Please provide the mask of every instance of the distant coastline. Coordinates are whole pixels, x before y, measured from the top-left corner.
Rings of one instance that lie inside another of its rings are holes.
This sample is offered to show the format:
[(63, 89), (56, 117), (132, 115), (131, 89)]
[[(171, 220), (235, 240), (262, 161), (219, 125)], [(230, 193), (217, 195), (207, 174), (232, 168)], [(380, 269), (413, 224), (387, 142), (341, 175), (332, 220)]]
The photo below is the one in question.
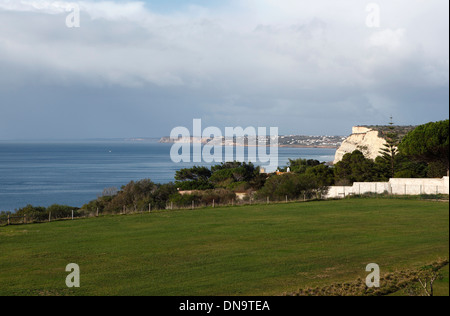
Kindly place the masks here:
[[(278, 143), (278, 147), (289, 148), (314, 148), (335, 149), (339, 148), (346, 137), (340, 136), (313, 136), (291, 135), (289, 136), (279, 136)], [(224, 138), (217, 140), (210, 138), (190, 137), (189, 141), (196, 144), (200, 143), (204, 145), (208, 144), (211, 145), (238, 146), (242, 146), (243, 142), (245, 147), (255, 146), (253, 145), (249, 145), (247, 136), (239, 141), (235, 139), (226, 139)], [(177, 141), (168, 137), (162, 137), (159, 141), (159, 143), (171, 144), (178, 143), (186, 143), (188, 140), (181, 140)], [(260, 144), (260, 146), (269, 146), (267, 143), (269, 139), (265, 138), (259, 139), (252, 139), (252, 141)]]
[[(173, 144), (177, 142), (170, 139), (170, 137), (155, 138), (143, 137), (137, 137), (135, 138), (109, 138), (87, 139), (74, 139), (66, 140), (60, 139), (18, 140), (0, 140), (0, 143), (7, 144), (21, 143), (39, 144), (37, 143), (49, 144), (53, 143), (57, 144), (88, 143), (119, 143), (123, 142), (128, 143), (132, 143)], [(286, 143), (280, 136), (278, 147), (289, 148), (309, 148), (338, 149), (342, 143), (342, 141), (331, 143), (317, 143), (309, 144), (302, 141), (298, 143)], [(212, 139), (204, 139), (202, 140), (193, 140), (193, 143), (199, 143), (213, 145), (217, 145), (219, 142), (211, 142)], [(229, 141), (224, 141), (223, 139), (222, 144), (226, 146), (240, 146), (240, 143)], [(259, 146), (269, 146), (264, 139)], [(247, 142), (244, 146), (250, 147)], [(300, 137), (307, 137), (305, 136), (297, 136)]]
[(340, 146), (328, 145), (279, 145), (279, 147), (288, 148), (315, 148), (332, 149), (338, 149), (339, 147)]

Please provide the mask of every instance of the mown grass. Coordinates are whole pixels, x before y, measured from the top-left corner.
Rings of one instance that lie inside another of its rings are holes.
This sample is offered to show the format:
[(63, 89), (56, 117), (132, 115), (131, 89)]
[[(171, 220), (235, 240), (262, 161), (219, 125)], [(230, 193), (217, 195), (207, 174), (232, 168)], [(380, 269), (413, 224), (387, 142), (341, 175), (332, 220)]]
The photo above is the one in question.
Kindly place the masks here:
[[(192, 211), (175, 211), (123, 216), (111, 216), (80, 220), (5, 227), (0, 228), (0, 295), (265, 295), (278, 295), (304, 288), (354, 280), (366, 277), (365, 267), (369, 263), (378, 263), (383, 273), (406, 269), (413, 269), (449, 256), (449, 203), (407, 200), (395, 200), (378, 198), (315, 202), (200, 209)], [(81, 270), (81, 288), (67, 289), (65, 266), (70, 263), (77, 263)], [(442, 284), (448, 288), (448, 280)]]
[[(439, 271), (442, 278), (435, 281), (433, 286), (434, 290), (434, 296), (449, 296), (449, 265), (447, 265)], [(408, 289), (401, 289), (389, 295), (390, 296), (410, 296)], [(410, 284), (416, 287), (418, 293), (423, 296), (427, 296), (426, 295), (425, 291), (421, 289), (421, 285), (417, 281)], [(429, 284), (428, 287), (429, 290)]]
[(446, 267), (441, 270), (442, 278), (442, 279), (437, 281), (434, 286), (435, 295), (438, 296), (449, 296), (449, 266), (447, 265)]

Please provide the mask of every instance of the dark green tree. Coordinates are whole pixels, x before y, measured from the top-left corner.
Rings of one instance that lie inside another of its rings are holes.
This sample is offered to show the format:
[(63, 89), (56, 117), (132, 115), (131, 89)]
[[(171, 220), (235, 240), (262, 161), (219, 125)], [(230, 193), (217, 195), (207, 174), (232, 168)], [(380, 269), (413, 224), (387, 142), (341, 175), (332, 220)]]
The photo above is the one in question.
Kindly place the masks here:
[(336, 164), (334, 168), (335, 180), (336, 184), (341, 185), (350, 185), (356, 182), (368, 182), (377, 180), (377, 175), (374, 161), (365, 157), (361, 151), (356, 150), (352, 153), (345, 154), (341, 161)]
[(313, 173), (309, 174), (304, 174), (289, 173), (281, 175), (272, 175), (265, 183), (262, 189), (257, 192), (257, 199), (264, 200), (269, 197), (271, 201), (284, 201), (286, 198), (291, 199), (296, 199), (305, 197), (310, 198), (316, 198), (327, 191), (327, 187), (322, 185), (321, 181)]
[(44, 221), (48, 219), (48, 213), (46, 208), (44, 207), (35, 207), (31, 205), (28, 205), (16, 211), (16, 215), (18, 216), (22, 216), (26, 215), (29, 218), (31, 218), (36, 221)]
[(164, 209), (171, 196), (177, 193), (178, 192), (177, 187), (174, 183), (170, 183), (166, 184), (160, 184), (157, 189), (145, 203), (146, 205), (151, 204), (153, 208), (158, 209)]
[(414, 160), (429, 163), (438, 163), (444, 166), (447, 170), (447, 176), (449, 172), (449, 120), (443, 120), (445, 121), (433, 122), (419, 126), (405, 136), (399, 145), (400, 152)]
[(208, 181), (213, 184), (215, 188), (223, 188), (240, 191), (246, 190), (250, 188), (258, 189), (261, 187), (260, 180), (261, 180), (260, 173), (260, 168), (255, 166), (253, 163), (242, 162), (238, 162), (228, 162), (213, 166), (211, 168), (212, 174)]
[(202, 190), (211, 189), (215, 187), (209, 181), (212, 174), (211, 170), (206, 167), (194, 166), (195, 167), (183, 169), (176, 171), (175, 179), (177, 179), (176, 184), (180, 189), (185, 190)]
[(334, 174), (333, 169), (328, 166), (325, 165), (325, 164), (321, 164), (316, 166), (308, 168), (305, 173), (306, 175), (310, 175), (314, 176), (315, 180), (318, 184), (320, 186), (330, 186), (334, 185)]
[(289, 166), (290, 171), (296, 173), (305, 173), (307, 169), (320, 165), (322, 163), (320, 162), (321, 161), (309, 159), (311, 160), (303, 159), (294, 159), (296, 160), (289, 159), (289, 160), (288, 167), (284, 168), (280, 171), (286, 171)]
[(176, 171), (175, 180), (180, 181), (208, 181), (211, 176), (211, 170), (206, 167), (197, 166), (193, 166), (195, 167), (183, 169)]
[(144, 179), (136, 182), (132, 181), (126, 185), (122, 187), (122, 189), (119, 195), (119, 199), (121, 199), (124, 206), (131, 207), (136, 211), (137, 211), (140, 205), (139, 205), (141, 201), (149, 198), (157, 189), (157, 185), (149, 179)]
[(47, 213), (51, 213), (52, 218), (67, 218), (71, 217), (72, 211), (74, 211), (74, 215), (76, 215), (76, 211), (79, 209), (70, 206), (64, 205), (59, 205), (55, 204), (50, 206), (47, 209)]

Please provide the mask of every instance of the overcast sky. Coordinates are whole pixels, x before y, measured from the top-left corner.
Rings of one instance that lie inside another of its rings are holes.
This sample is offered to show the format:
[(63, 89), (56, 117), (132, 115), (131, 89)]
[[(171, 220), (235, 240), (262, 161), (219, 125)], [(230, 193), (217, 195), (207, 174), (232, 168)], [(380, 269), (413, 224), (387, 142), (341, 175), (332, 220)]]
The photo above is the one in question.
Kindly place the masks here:
[[(280, 134), (348, 135), (355, 124), (387, 124), (391, 114), (398, 125), (415, 125), (449, 118), (449, 2), (445, 0), (392, 0), (380, 1), (344, 0), (194, 0), (98, 1), (0, 0), (0, 139), (70, 139), (124, 137), (156, 137), (169, 135), (172, 128), (182, 125), (192, 130), (192, 119), (201, 117), (204, 126), (231, 127), (279, 127)], [(77, 3), (81, 9), (80, 28), (67, 28), (66, 17), (70, 14), (70, 3)], [(376, 11), (366, 11), (368, 3), (376, 3), (380, 9), (380, 27), (369, 27), (367, 21)]]

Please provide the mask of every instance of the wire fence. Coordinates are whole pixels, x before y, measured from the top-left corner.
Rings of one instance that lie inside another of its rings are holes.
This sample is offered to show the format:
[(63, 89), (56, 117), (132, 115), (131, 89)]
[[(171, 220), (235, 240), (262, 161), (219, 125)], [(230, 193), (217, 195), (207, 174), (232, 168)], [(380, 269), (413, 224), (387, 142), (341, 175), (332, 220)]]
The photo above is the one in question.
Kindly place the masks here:
[(67, 217), (56, 216), (51, 213), (45, 214), (40, 214), (36, 216), (25, 215), (21, 216), (17, 216), (13, 214), (9, 214), (0, 216), (0, 226), (17, 225), (22, 225), (36, 223), (45, 223), (57, 221), (62, 221), (82, 219), (111, 215), (119, 215), (148, 214), (166, 211), (188, 210), (192, 210), (208, 208), (235, 207), (250, 205), (266, 205), (305, 202), (313, 200), (317, 200), (317, 198), (312, 199), (304, 195), (303, 198), (290, 199), (287, 195), (284, 200), (273, 201), (268, 197), (265, 199), (256, 199), (252, 198), (246, 199), (235, 199), (225, 202), (217, 202), (213, 200), (209, 203), (200, 203), (193, 201), (191, 205), (178, 205), (173, 202), (168, 202), (164, 208), (156, 207), (151, 204), (150, 203), (146, 209), (134, 207), (124, 206), (120, 212), (104, 212), (98, 209), (94, 211), (84, 211), (80, 213), (73, 211), (71, 216)]
[[(357, 197), (366, 195), (383, 197), (384, 196), (393, 198), (397, 196), (386, 192), (382, 193), (372, 192), (364, 192), (353, 193), (346, 195), (340, 195), (336, 197), (330, 197), (322, 194), (310, 195), (305, 194), (301, 197), (293, 198), (287, 196), (283, 199), (274, 200), (269, 197), (262, 199), (256, 199), (250, 196), (243, 199), (234, 199), (223, 202), (217, 202), (214, 198), (211, 202), (205, 203), (199, 203), (193, 200), (191, 205), (179, 205), (174, 202), (168, 202), (164, 208), (156, 207), (150, 204), (145, 208), (125, 206), (119, 212), (105, 212), (98, 209), (89, 211), (81, 210), (84, 212), (72, 211), (70, 216), (61, 216), (50, 213), (46, 214), (40, 214), (37, 216), (28, 216), (30, 215), (17, 216), (13, 214), (9, 214), (0, 216), (0, 226), (19, 225), (23, 225), (35, 223), (45, 223), (57, 221), (64, 221), (82, 219), (104, 216), (120, 215), (150, 214), (168, 211), (193, 210), (209, 208), (216, 208), (237, 207), (255, 205), (270, 205), (294, 203), (308, 202), (321, 200)], [(438, 195), (434, 195), (429, 199), (441, 199), (442, 195), (438, 193)], [(448, 194), (444, 200), (448, 201)], [(421, 196), (415, 197), (421, 199)]]
[(93, 217), (91, 216), (81, 216), (74, 211), (72, 211), (72, 215), (68, 217), (66, 216), (62, 217), (58, 215), (52, 215), (52, 212), (48, 213), (36, 215), (22, 215), (18, 216), (13, 213), (0, 216), (0, 226), (18, 225), (22, 225), (36, 223), (40, 223), (56, 221), (67, 220), (73, 220), (78, 218), (82, 218)]

